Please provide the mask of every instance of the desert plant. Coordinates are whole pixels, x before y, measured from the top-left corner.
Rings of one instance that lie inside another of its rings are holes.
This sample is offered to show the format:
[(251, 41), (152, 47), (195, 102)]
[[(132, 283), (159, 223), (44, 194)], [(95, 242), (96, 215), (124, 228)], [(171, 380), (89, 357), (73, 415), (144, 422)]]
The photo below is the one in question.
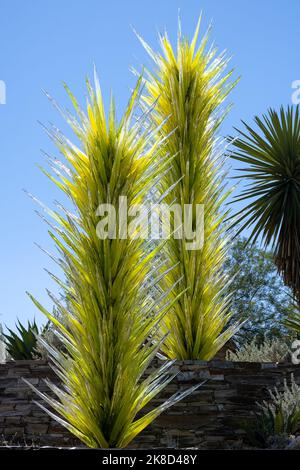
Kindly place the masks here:
[[(124, 447), (163, 411), (185, 395), (177, 394), (150, 411), (143, 413), (144, 408), (172, 379), (171, 362), (166, 363), (145, 378), (146, 369), (163, 343), (163, 339), (155, 341), (157, 327), (169, 307), (164, 294), (154, 302), (149, 295), (150, 288), (156, 284), (161, 276), (155, 262), (160, 246), (152, 249), (150, 242), (139, 237), (124, 237), (119, 204), (120, 196), (127, 197), (128, 207), (142, 203), (167, 163), (158, 162), (156, 154), (159, 149), (158, 143), (149, 144), (153, 136), (142, 130), (145, 115), (132, 122), (132, 117), (140, 91), (141, 79), (133, 92), (127, 108), (121, 121), (117, 124), (114, 104), (112, 100), (107, 121), (98, 80), (95, 74), (95, 88), (87, 81), (89, 99), (86, 115), (81, 109), (73, 94), (65, 87), (77, 111), (77, 118), (67, 115), (67, 119), (80, 141), (80, 149), (54, 129), (50, 132), (66, 162), (53, 159), (56, 177), (52, 173), (48, 175), (68, 197), (74, 206), (75, 215), (59, 204), (59, 210), (49, 212), (58, 225), (49, 231), (61, 255), (59, 262), (67, 282), (62, 282), (52, 275), (63, 291), (64, 303), (50, 293), (62, 320), (48, 312), (40, 303), (31, 296), (33, 301), (52, 323), (65, 351), (54, 347), (41, 340), (47, 349), (55, 371), (62, 382), (62, 386), (58, 387), (47, 381), (56, 398), (37, 392), (55, 411), (55, 413), (41, 405), (43, 409), (90, 447)], [(99, 221), (105, 224), (98, 214), (99, 204), (112, 204), (116, 211), (116, 235), (113, 237), (99, 233)]]
[(257, 341), (256, 337), (251, 341), (243, 345), (236, 351), (228, 351), (226, 356), (227, 360), (238, 362), (278, 362), (286, 360), (290, 354), (290, 350), (288, 344), (282, 340), (276, 339), (265, 339), (262, 343)]
[(258, 129), (251, 128), (248, 124), (244, 123), (245, 129), (244, 133), (237, 129), (240, 135), (234, 142), (235, 149), (232, 153), (233, 158), (245, 164), (243, 178), (251, 180), (241, 195), (236, 197), (236, 201), (250, 200), (249, 204), (236, 215), (241, 226), (240, 230), (252, 226), (250, 240), (254, 241), (259, 240), (272, 248), (276, 265), (283, 278), (285, 284), (291, 288), (296, 299), (300, 302), (300, 127), (299, 106), (295, 107), (281, 108), (279, 113), (272, 109), (260, 119), (257, 115), (254, 119)]
[[(230, 80), (233, 71), (225, 72), (228, 59), (222, 54), (218, 56), (215, 48), (206, 48), (209, 36), (207, 32), (196, 50), (200, 24), (200, 19), (191, 43), (178, 32), (177, 52), (175, 52), (166, 34), (160, 37), (163, 54), (157, 53), (140, 37), (142, 43), (155, 63), (155, 73), (148, 72), (142, 99), (142, 106), (154, 106), (153, 112), (149, 116), (150, 127), (158, 130), (155, 136), (156, 140), (166, 139), (158, 156), (162, 159), (169, 155), (174, 155), (171, 169), (163, 175), (159, 189), (160, 193), (164, 193), (168, 188), (172, 188), (165, 201), (171, 208), (174, 202), (179, 206), (186, 222), (191, 217), (193, 230), (197, 227), (196, 237), (201, 237), (201, 230), (196, 223), (197, 209), (203, 204), (204, 212), (204, 233), (198, 249), (187, 248), (188, 236), (180, 238), (171, 236), (164, 247), (164, 253), (175, 267), (164, 279), (163, 288), (168, 290), (175, 285), (170, 294), (171, 299), (176, 299), (172, 308), (166, 316), (163, 323), (163, 332), (171, 331), (161, 349), (170, 359), (211, 359), (236, 331), (235, 326), (226, 327), (230, 318), (229, 303), (228, 280), (223, 269), (223, 265), (227, 250), (227, 236), (224, 221), (226, 214), (222, 212), (222, 205), (227, 195), (224, 185), (224, 155), (222, 149), (223, 141), (218, 141), (216, 134), (225, 114), (221, 109), (221, 105), (234, 85)], [(191, 204), (191, 212), (186, 215), (185, 204)], [(178, 297), (183, 290), (183, 295)]]
[(11, 329), (7, 328), (9, 334), (2, 333), (7, 352), (11, 359), (16, 360), (28, 360), (36, 358), (38, 354), (36, 349), (37, 345), (37, 338), (39, 334), (39, 329), (35, 321), (32, 322), (28, 321), (27, 327), (21, 324), (19, 320), (16, 326), (18, 333), (13, 332)]
[(269, 391), (270, 397), (270, 401), (266, 401), (258, 404), (259, 409), (264, 421), (269, 423), (268, 427), (270, 435), (286, 435), (295, 434), (300, 431), (300, 386), (296, 383), (293, 375), (291, 375), (291, 382), (289, 386), (286, 379), (284, 379), (284, 386), (282, 391), (280, 391), (275, 387), (274, 391)]
[(294, 439), (300, 430), (300, 387), (295, 380), (293, 374), (291, 374), (290, 386), (285, 378), (284, 380), (283, 389), (279, 390), (276, 386), (274, 391), (269, 390), (270, 400), (257, 403), (257, 409), (254, 422), (247, 422), (241, 423), (241, 427), (245, 429), (248, 439), (253, 446), (263, 448), (286, 448)]

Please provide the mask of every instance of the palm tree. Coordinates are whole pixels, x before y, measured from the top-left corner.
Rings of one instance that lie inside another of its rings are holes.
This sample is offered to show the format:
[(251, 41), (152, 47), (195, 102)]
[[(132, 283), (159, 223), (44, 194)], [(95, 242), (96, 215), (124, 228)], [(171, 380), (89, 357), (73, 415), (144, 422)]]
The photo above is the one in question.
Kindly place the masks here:
[(300, 306), (300, 130), (299, 107), (294, 108), (289, 106), (286, 110), (281, 106), (279, 113), (272, 109), (260, 118), (256, 116), (254, 120), (258, 129), (252, 128), (244, 122), (245, 130), (239, 131), (240, 135), (234, 142), (235, 149), (232, 154), (233, 158), (245, 164), (242, 177), (250, 181), (240, 196), (236, 197), (235, 201), (249, 201), (248, 205), (236, 214), (241, 226), (239, 232), (245, 228), (252, 227), (250, 238), (254, 243), (258, 238), (266, 246), (271, 246), (274, 254), (274, 258), (278, 271), (282, 274), (285, 284), (291, 288), (294, 296)]

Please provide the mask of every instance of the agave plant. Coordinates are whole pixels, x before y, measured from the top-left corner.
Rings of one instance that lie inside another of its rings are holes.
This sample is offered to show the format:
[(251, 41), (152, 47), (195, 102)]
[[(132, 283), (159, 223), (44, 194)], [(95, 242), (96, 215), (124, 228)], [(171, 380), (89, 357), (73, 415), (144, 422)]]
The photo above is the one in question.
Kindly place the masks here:
[[(39, 405), (89, 447), (124, 447), (163, 411), (192, 390), (174, 396), (156, 408), (143, 412), (144, 408), (172, 379), (174, 375), (170, 371), (171, 362), (166, 363), (146, 377), (145, 371), (164, 341), (155, 342), (157, 328), (168, 307), (163, 295), (154, 302), (148, 293), (161, 276), (156, 267), (156, 256), (160, 247), (153, 249), (148, 241), (141, 238), (121, 236), (119, 229), (123, 229), (118, 197), (127, 197), (129, 206), (142, 202), (167, 163), (157, 162), (158, 142), (148, 145), (153, 136), (143, 129), (143, 115), (132, 124), (132, 117), (140, 92), (141, 78), (134, 90), (121, 122), (116, 122), (114, 101), (111, 101), (108, 119), (106, 119), (99, 82), (95, 74), (95, 88), (87, 81), (89, 100), (85, 115), (71, 91), (66, 87), (77, 114), (76, 118), (67, 114), (66, 118), (80, 141), (80, 147), (73, 144), (53, 128), (50, 132), (64, 158), (64, 162), (53, 158), (52, 163), (56, 176), (46, 173), (69, 198), (74, 207), (74, 214), (60, 204), (58, 210), (49, 211), (57, 225), (49, 232), (62, 257), (58, 262), (66, 278), (66, 283), (52, 276), (63, 290), (66, 302), (62, 303), (50, 293), (58, 313), (58, 317), (51, 314), (36, 300), (31, 296), (37, 306), (53, 324), (64, 349), (58, 350), (44, 341), (55, 370), (62, 383), (61, 388), (47, 381), (56, 398), (37, 392), (56, 413)], [(100, 237), (97, 229), (99, 221), (98, 205), (111, 203), (116, 208), (116, 237)]]
[(26, 328), (19, 320), (16, 326), (18, 334), (7, 328), (9, 334), (2, 333), (3, 340), (6, 347), (6, 351), (13, 360), (30, 360), (38, 357), (39, 355), (36, 349), (37, 345), (37, 338), (39, 334), (39, 330), (35, 320), (31, 323), (29, 320)]
[[(230, 298), (228, 281), (224, 273), (223, 266), (227, 251), (227, 236), (224, 221), (227, 213), (221, 209), (227, 194), (224, 184), (224, 164), (223, 142), (216, 137), (218, 129), (226, 113), (220, 107), (234, 85), (231, 81), (232, 71), (226, 72), (227, 60), (224, 54), (217, 55), (217, 50), (213, 48), (206, 49), (210, 33), (205, 34), (197, 49), (197, 43), (200, 25), (200, 18), (192, 42), (181, 36), (179, 27), (177, 51), (174, 51), (166, 33), (160, 37), (162, 53), (156, 52), (139, 36), (141, 42), (155, 63), (155, 73), (148, 72), (141, 106), (154, 106), (153, 111), (150, 115), (150, 127), (159, 129), (155, 136), (156, 141), (165, 140), (158, 158), (164, 158), (168, 155), (174, 155), (171, 170), (164, 174), (160, 186), (160, 194), (164, 193), (168, 188), (172, 188), (165, 200), (170, 208), (174, 203), (179, 204), (183, 215), (185, 203), (192, 205), (192, 227), (196, 227), (197, 206), (204, 205), (204, 241), (202, 246), (193, 250), (188, 249), (185, 237), (171, 236), (164, 247), (164, 254), (176, 268), (168, 273), (163, 282), (163, 289), (171, 289), (170, 298), (177, 299), (165, 319), (163, 325), (163, 332), (171, 331), (161, 349), (168, 358), (210, 360), (236, 331), (236, 325), (226, 328), (230, 315), (229, 306)], [(181, 292), (185, 292), (181, 297), (177, 296)]]
[(282, 106), (279, 113), (271, 109), (261, 118), (257, 116), (253, 118), (258, 128), (252, 128), (244, 122), (245, 131), (239, 131), (240, 135), (234, 142), (235, 149), (232, 154), (233, 158), (245, 164), (242, 177), (250, 181), (241, 196), (235, 198), (236, 201), (251, 201), (236, 215), (241, 224), (240, 231), (245, 228), (252, 227), (250, 239), (254, 242), (258, 239), (267, 246), (271, 246), (278, 271), (282, 274), (285, 284), (291, 288), (296, 299), (300, 304), (300, 127), (299, 108), (289, 107), (285, 110)]

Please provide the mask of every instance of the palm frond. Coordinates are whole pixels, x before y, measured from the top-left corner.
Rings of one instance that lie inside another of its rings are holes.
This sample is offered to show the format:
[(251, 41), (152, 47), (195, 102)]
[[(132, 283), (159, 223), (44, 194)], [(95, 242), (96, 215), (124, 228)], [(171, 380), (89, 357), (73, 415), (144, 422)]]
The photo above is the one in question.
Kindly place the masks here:
[(300, 335), (300, 314), (299, 310), (295, 308), (295, 312), (291, 313), (287, 320), (285, 320), (284, 324), (285, 326), (299, 337)]
[(234, 142), (235, 149), (232, 154), (232, 158), (244, 163), (242, 178), (249, 181), (241, 196), (236, 198), (237, 201), (249, 201), (239, 215), (239, 223), (241, 223), (241, 229), (251, 227), (250, 239), (254, 241), (260, 239), (263, 244), (272, 246), (276, 265), (286, 285), (292, 289), (295, 296), (300, 303), (300, 128), (299, 107), (289, 107), (285, 110), (282, 106), (279, 112), (271, 109), (261, 117), (256, 116), (254, 119), (257, 129), (252, 128), (244, 122), (245, 129)]

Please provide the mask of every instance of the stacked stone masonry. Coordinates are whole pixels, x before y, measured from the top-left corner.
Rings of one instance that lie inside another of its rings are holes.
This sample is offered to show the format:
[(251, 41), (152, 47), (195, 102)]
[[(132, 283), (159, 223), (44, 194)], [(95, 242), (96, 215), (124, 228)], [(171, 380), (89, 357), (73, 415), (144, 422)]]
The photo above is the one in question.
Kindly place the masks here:
[[(199, 382), (206, 381), (197, 391), (164, 413), (132, 442), (132, 447), (194, 447), (208, 449), (241, 448), (245, 435), (242, 423), (250, 423), (254, 418), (256, 402), (268, 398), (268, 389), (282, 386), (284, 378), (288, 379), (293, 372), (296, 382), (300, 384), (300, 366), (284, 363), (280, 364), (242, 363), (223, 361), (185, 361), (176, 363), (173, 367), (178, 374), (163, 392), (152, 402), (152, 406), (161, 403), (166, 398), (179, 390), (183, 390)], [(2, 443), (43, 446), (78, 446), (83, 445), (64, 428), (54, 421), (33, 402), (41, 401), (21, 378), (25, 378), (42, 391), (49, 391), (44, 381), (46, 377), (55, 383), (59, 382), (46, 361), (13, 361), (0, 365), (0, 436)]]

